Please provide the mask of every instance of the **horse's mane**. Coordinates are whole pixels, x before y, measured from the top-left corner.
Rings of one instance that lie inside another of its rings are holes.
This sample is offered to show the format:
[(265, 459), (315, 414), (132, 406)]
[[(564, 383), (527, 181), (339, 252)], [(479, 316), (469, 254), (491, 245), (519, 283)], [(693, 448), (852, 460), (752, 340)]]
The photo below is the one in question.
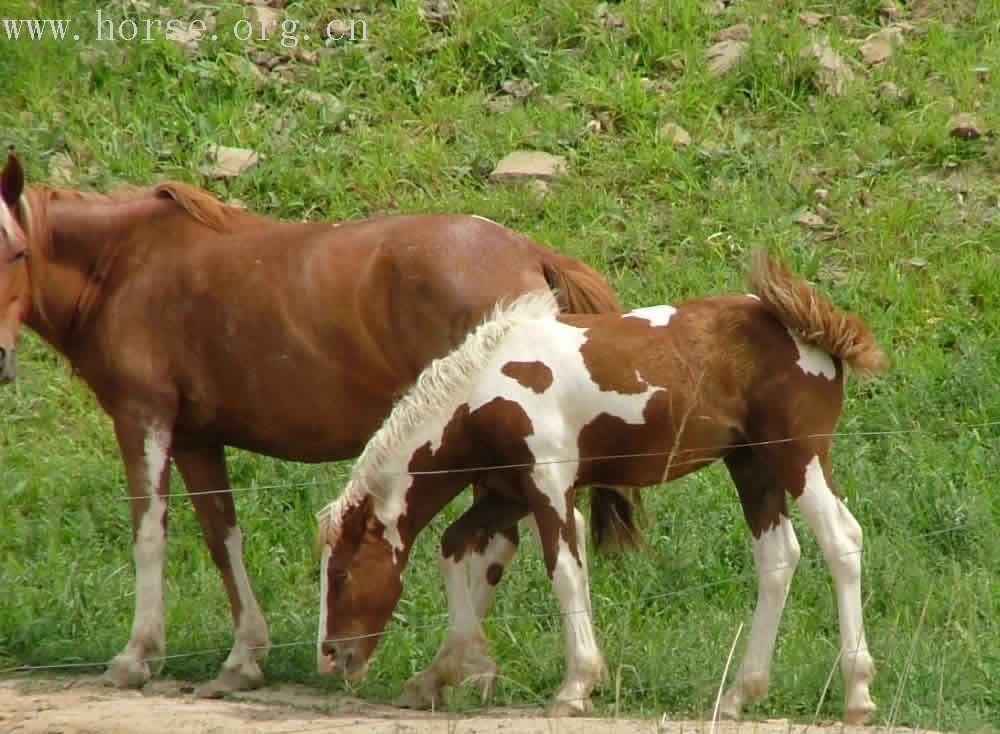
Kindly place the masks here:
[(529, 292), (508, 303), (498, 303), (490, 316), (466, 337), (460, 346), (449, 354), (434, 361), (424, 369), (415, 383), (397, 403), (380, 428), (370, 440), (355, 465), (348, 485), (340, 497), (327, 505), (317, 515), (320, 530), (319, 541), (324, 542), (339, 531), (347, 511), (361, 502), (371, 493), (372, 479), (380, 474), (417, 427), (427, 422), (451, 413), (465, 399), (473, 381), (492, 358), (512, 329), (524, 322), (558, 315), (560, 308), (552, 292), (548, 289)]
[(224, 203), (210, 193), (193, 185), (177, 181), (168, 181), (149, 187), (128, 186), (106, 193), (88, 192), (41, 185), (30, 187), (45, 201), (76, 201), (106, 203), (120, 203), (152, 198), (171, 199), (181, 206), (186, 213), (200, 223), (222, 233), (231, 232), (237, 217), (253, 216), (244, 210)]

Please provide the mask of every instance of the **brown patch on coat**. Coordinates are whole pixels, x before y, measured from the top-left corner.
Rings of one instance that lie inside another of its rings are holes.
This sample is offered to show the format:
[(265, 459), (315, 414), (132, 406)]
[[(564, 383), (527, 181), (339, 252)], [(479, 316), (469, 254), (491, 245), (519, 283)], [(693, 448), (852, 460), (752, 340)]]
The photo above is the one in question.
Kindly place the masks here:
[(501, 373), (515, 380), (523, 386), (539, 394), (544, 393), (551, 385), (553, 381), (553, 375), (551, 369), (541, 361), (511, 361), (502, 366)]

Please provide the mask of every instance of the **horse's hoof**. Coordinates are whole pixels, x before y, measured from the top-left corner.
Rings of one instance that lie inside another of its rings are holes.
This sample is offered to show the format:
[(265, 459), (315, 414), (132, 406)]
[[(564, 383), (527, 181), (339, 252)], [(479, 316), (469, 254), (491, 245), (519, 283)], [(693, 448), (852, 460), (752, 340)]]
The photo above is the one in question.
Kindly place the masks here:
[(551, 708), (549, 713), (550, 717), (566, 717), (583, 716), (592, 712), (594, 707), (591, 699), (589, 697), (570, 701), (556, 701)]
[(255, 670), (244, 670), (229, 668), (223, 670), (218, 677), (197, 687), (195, 691), (195, 696), (201, 698), (220, 698), (231, 692), (253, 690), (262, 686), (265, 678), (259, 668)]
[(131, 657), (118, 656), (114, 659), (106, 672), (102, 675), (102, 682), (107, 686), (125, 689), (141, 689), (151, 677), (150, 669), (147, 663)]

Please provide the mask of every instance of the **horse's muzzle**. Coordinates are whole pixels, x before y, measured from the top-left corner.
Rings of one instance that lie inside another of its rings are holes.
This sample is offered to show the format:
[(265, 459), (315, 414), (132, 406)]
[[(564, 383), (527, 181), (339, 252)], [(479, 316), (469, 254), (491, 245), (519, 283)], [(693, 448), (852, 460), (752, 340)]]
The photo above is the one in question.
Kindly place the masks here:
[(317, 652), (317, 665), (319, 674), (340, 676), (348, 680), (355, 681), (360, 679), (366, 674), (368, 667), (368, 661), (359, 654), (357, 642), (337, 643), (328, 640), (321, 645)]
[(5, 347), (0, 345), (0, 384), (8, 382), (16, 378), (17, 372), (17, 365), (16, 350), (13, 346)]

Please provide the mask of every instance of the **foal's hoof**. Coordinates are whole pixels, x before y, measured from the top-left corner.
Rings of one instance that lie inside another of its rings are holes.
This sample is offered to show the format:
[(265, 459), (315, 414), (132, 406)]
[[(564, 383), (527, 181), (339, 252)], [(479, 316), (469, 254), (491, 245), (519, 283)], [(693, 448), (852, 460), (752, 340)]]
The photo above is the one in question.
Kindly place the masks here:
[(396, 702), (396, 706), (400, 708), (419, 710), (427, 710), (436, 708), (441, 701), (442, 687), (435, 676), (424, 673), (419, 673), (411, 678), (404, 686), (404, 690)]
[(256, 689), (263, 685), (264, 679), (263, 673), (256, 666), (248, 671), (245, 665), (242, 669), (228, 668), (223, 670), (218, 677), (196, 688), (195, 696), (201, 698), (220, 698), (229, 693)]
[(550, 717), (565, 717), (584, 716), (591, 713), (594, 707), (590, 697), (569, 701), (556, 701), (551, 708), (549, 712)]
[(868, 723), (876, 709), (876, 705), (869, 701), (867, 703), (847, 711), (845, 715), (845, 723), (849, 725), (855, 725), (859, 726)]
[(114, 659), (106, 672), (102, 675), (102, 681), (105, 685), (125, 689), (141, 689), (151, 677), (150, 669), (147, 663), (138, 660), (132, 657), (119, 656)]

